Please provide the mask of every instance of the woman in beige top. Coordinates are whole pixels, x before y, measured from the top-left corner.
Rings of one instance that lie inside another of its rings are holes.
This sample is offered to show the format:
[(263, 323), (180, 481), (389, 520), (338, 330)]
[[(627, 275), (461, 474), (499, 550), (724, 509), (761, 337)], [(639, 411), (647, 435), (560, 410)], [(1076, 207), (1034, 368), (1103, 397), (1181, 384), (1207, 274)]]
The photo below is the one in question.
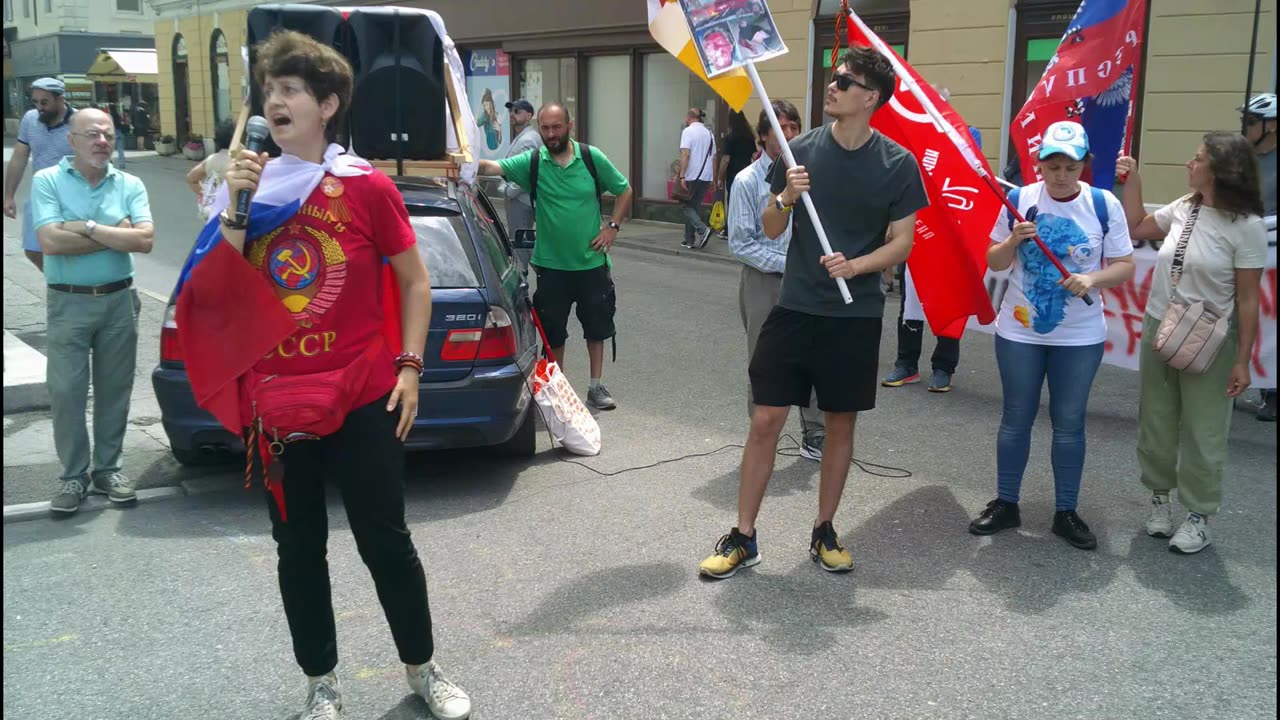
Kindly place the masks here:
[[(1138, 452), (1143, 484), (1152, 491), (1152, 509), (1145, 531), (1153, 537), (1170, 538), (1170, 550), (1185, 554), (1197, 553), (1211, 543), (1207, 519), (1219, 510), (1233, 401), (1251, 385), (1250, 363), (1259, 323), (1260, 284), (1267, 253), (1258, 164), (1248, 142), (1237, 133), (1209, 132), (1188, 165), (1190, 193), (1150, 215), (1145, 212), (1137, 163), (1132, 157), (1120, 157), (1116, 173), (1129, 176), (1123, 191), (1123, 203), (1134, 240), (1162, 241), (1145, 312), (1140, 362), (1141, 388)], [(1200, 206), (1187, 245), (1183, 270), (1175, 290), (1188, 302), (1201, 301), (1232, 317), (1230, 336), (1212, 364), (1201, 375), (1174, 369), (1163, 362), (1152, 349), (1152, 342), (1174, 292), (1172, 268), (1176, 248), (1195, 207)], [(1189, 515), (1175, 532), (1169, 494), (1174, 488)]]

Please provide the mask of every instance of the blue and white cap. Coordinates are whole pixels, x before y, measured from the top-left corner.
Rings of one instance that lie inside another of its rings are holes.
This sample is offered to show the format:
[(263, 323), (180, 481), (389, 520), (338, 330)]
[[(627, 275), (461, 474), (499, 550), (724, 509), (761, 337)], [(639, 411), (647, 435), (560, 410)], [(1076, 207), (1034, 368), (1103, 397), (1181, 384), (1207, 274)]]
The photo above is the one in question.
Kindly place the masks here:
[(1080, 124), (1069, 121), (1060, 121), (1053, 124), (1046, 130), (1044, 140), (1038, 154), (1039, 159), (1045, 159), (1056, 154), (1063, 154), (1077, 161), (1083, 160), (1090, 152), (1089, 140), (1086, 131)]

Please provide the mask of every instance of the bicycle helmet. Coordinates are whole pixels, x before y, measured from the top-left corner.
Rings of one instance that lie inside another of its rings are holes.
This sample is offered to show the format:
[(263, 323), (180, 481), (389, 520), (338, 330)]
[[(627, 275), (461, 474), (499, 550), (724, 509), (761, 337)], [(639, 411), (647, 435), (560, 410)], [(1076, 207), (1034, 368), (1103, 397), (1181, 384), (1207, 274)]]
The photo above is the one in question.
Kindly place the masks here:
[(1239, 107), (1238, 111), (1246, 114), (1255, 115), (1264, 119), (1273, 120), (1277, 118), (1277, 96), (1273, 93), (1262, 93), (1253, 96), (1247, 104)]

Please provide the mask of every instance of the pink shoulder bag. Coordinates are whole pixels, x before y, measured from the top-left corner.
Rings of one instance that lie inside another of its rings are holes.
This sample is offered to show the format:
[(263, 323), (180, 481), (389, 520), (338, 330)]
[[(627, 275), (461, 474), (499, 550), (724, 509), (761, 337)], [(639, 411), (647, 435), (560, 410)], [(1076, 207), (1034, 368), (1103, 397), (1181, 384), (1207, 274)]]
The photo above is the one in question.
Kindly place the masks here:
[(1229, 311), (1214, 307), (1201, 300), (1192, 302), (1182, 296), (1177, 287), (1182, 274), (1189, 240), (1202, 205), (1198, 201), (1192, 207), (1175, 250), (1172, 266), (1172, 296), (1160, 323), (1152, 348), (1164, 362), (1174, 369), (1193, 374), (1203, 374), (1212, 364), (1225, 343), (1229, 330)]

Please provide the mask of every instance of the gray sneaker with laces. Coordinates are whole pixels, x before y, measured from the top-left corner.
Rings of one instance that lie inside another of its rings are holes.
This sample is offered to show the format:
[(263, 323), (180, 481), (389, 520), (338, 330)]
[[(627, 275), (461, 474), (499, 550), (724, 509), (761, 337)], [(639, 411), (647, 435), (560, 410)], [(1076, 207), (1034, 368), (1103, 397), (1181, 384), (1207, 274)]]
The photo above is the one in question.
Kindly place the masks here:
[(821, 462), (822, 461), (825, 436), (817, 433), (812, 433), (803, 437), (799, 453), (801, 457), (812, 460)]
[(600, 410), (611, 410), (616, 408), (617, 404), (606, 387), (602, 384), (589, 389), (587, 400), (589, 405)]
[(468, 695), (444, 675), (440, 668), (433, 660), (411, 672), (406, 670), (408, 683), (413, 691), (425, 700), (431, 713), (439, 720), (464, 720), (471, 716), (472, 704)]
[(306, 703), (297, 720), (338, 720), (341, 714), (342, 706), (341, 692), (336, 674), (331, 672), (325, 675), (317, 677), (308, 677), (308, 684), (309, 688)]
[(50, 511), (58, 513), (75, 513), (79, 508), (86, 493), (86, 483), (80, 479), (64, 479), (58, 492), (50, 502)]
[(113, 472), (94, 477), (89, 489), (89, 493), (106, 495), (111, 502), (118, 503), (127, 503), (136, 501), (137, 497), (132, 481), (120, 473)]

